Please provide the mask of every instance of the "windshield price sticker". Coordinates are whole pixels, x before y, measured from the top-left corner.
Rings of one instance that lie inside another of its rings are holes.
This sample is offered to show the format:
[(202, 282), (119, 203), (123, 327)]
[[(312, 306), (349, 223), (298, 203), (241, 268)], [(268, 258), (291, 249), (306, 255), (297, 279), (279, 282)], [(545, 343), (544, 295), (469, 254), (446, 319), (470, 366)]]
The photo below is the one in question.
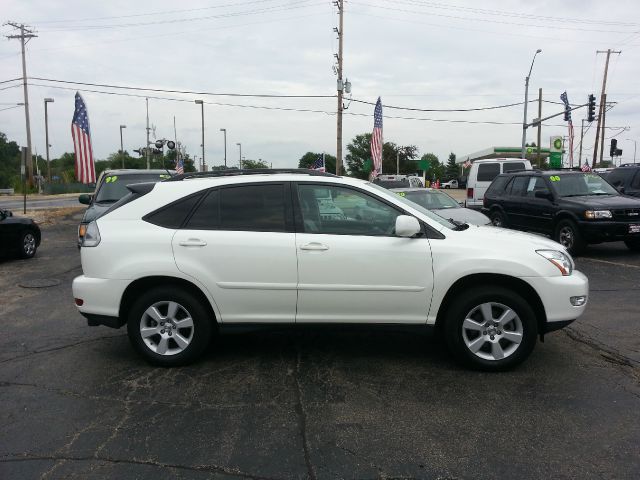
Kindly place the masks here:
[(560, 180), (560, 176), (550, 176), (549, 179), (550, 181), (555, 182), (561, 181)]
[(159, 177), (160, 178), (166, 179), (167, 178), (171, 178), (171, 176), (167, 174), (160, 174)]
[(406, 193), (404, 192), (396, 192), (397, 194), (398, 195), (402, 197), (405, 197), (406, 195)]
[(105, 183), (112, 183), (117, 181), (118, 177), (116, 176), (110, 176), (105, 179)]

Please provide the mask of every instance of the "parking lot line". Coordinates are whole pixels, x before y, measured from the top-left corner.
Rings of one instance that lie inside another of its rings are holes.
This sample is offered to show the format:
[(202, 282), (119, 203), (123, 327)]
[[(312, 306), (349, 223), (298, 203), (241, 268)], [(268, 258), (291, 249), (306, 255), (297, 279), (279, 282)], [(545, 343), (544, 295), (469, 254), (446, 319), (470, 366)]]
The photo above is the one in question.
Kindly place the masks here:
[(580, 260), (584, 260), (603, 263), (606, 264), (620, 266), (631, 268), (640, 269), (640, 266), (636, 265), (629, 264), (623, 263), (615, 262), (604, 260), (599, 259), (582, 257)]

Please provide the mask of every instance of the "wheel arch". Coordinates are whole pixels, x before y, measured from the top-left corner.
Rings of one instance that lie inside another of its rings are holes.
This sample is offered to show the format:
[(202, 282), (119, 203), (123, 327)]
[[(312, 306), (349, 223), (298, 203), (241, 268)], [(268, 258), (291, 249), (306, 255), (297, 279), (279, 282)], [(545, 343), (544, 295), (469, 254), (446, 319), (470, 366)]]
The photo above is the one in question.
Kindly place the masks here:
[(519, 278), (502, 274), (495, 274), (481, 273), (468, 275), (459, 279), (449, 288), (440, 304), (436, 318), (435, 326), (437, 330), (441, 330), (449, 307), (455, 302), (457, 296), (474, 287), (492, 285), (499, 286), (515, 292), (521, 296), (527, 301), (534, 311), (538, 325), (538, 330), (541, 335), (545, 330), (546, 320), (547, 322), (546, 313), (541, 298), (532, 286), (525, 281)]
[(120, 326), (126, 324), (127, 318), (127, 313), (135, 301), (141, 293), (158, 286), (164, 287), (169, 286), (184, 289), (198, 298), (211, 316), (212, 323), (217, 326), (218, 317), (213, 305), (205, 293), (195, 284), (187, 280), (180, 278), (168, 276), (148, 276), (136, 280), (130, 283), (125, 290), (121, 298), (119, 309), (119, 316)]
[(569, 220), (573, 221), (577, 223), (579, 219), (574, 213), (566, 210), (561, 210), (554, 216), (553, 221), (552, 233), (554, 233), (557, 225), (560, 221), (565, 220)]

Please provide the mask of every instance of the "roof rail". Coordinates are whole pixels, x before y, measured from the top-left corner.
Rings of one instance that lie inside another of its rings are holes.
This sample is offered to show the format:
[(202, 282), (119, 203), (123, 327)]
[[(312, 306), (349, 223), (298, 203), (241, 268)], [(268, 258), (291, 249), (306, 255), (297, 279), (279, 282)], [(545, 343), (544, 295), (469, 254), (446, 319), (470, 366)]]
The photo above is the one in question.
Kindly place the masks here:
[(329, 173), (315, 170), (299, 168), (289, 168), (291, 169), (283, 168), (270, 169), (268, 168), (263, 168), (259, 169), (245, 169), (241, 170), (237, 169), (231, 169), (202, 172), (191, 172), (177, 175), (164, 181), (180, 181), (186, 179), (198, 178), (221, 177), (244, 175), (271, 174), (299, 174), (312, 176), (337, 177), (336, 175)]

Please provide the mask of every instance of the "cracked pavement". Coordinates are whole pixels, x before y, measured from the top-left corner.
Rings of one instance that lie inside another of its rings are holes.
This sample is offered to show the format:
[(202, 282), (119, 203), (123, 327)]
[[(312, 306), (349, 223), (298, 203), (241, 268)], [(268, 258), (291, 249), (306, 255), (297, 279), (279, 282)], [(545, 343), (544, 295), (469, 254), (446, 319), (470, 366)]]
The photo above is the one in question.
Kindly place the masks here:
[[(135, 355), (123, 330), (88, 327), (73, 305), (69, 282), (81, 271), (75, 236), (76, 216), (43, 229), (43, 245), (33, 261), (0, 260), (0, 320), (6, 329), (0, 340), (0, 479), (114, 478), (185, 479), (484, 478), (636, 478), (640, 467), (640, 401), (637, 294), (640, 287), (640, 256), (615, 245), (595, 247), (576, 263), (589, 277), (593, 291), (587, 313), (568, 330), (549, 334), (523, 366), (508, 373), (490, 374), (466, 371), (455, 365), (438, 341), (408, 331), (331, 328), (298, 330), (285, 328), (223, 335), (215, 340), (205, 358), (193, 366), (176, 369), (152, 368)], [(17, 284), (40, 278), (56, 278), (61, 284), (49, 288), (25, 289)]]

